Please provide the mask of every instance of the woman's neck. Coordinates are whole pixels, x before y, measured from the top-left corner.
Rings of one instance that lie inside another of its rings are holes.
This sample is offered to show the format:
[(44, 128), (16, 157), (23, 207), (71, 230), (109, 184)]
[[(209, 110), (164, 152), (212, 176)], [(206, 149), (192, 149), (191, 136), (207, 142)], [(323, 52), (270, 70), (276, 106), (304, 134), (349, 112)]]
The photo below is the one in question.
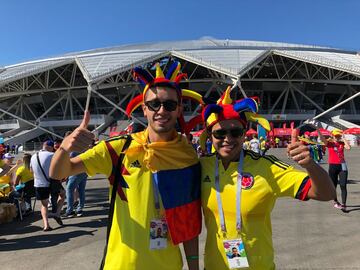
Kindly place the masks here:
[(231, 163), (232, 162), (237, 162), (239, 161), (240, 153), (239, 153), (234, 156), (234, 157), (226, 159), (227, 158), (223, 158), (219, 156), (219, 159), (220, 157), (222, 163), (225, 170), (227, 170), (227, 169)]
[(232, 161), (222, 160), (222, 163), (225, 170), (227, 170), (227, 169), (229, 166), (231, 162)]

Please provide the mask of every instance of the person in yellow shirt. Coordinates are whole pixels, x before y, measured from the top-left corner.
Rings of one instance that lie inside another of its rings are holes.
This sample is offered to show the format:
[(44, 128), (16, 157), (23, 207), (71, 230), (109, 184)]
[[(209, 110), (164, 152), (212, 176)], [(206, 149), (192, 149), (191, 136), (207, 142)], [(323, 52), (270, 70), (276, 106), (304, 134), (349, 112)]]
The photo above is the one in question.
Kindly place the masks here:
[(24, 164), (20, 166), (16, 171), (16, 173), (15, 186), (22, 185), (21, 189), (16, 190), (19, 192), (24, 192), (23, 196), (25, 200), (26, 204), (26, 211), (32, 210), (31, 209), (31, 197), (35, 197), (34, 178), (33, 174), (30, 170), (30, 165), (31, 155), (27, 153), (25, 153), (22, 160)]
[[(180, 63), (171, 64), (165, 77), (157, 63), (155, 79), (146, 70), (139, 68), (134, 69), (135, 78), (147, 81), (142, 95), (130, 102), (127, 111), (131, 113), (136, 107), (137, 100), (148, 122), (146, 130), (125, 137), (121, 136), (102, 141), (92, 148), (70, 160), (69, 155), (72, 151), (81, 152), (89, 147), (93, 142), (94, 136), (87, 128), (91, 116), (86, 110), (83, 123), (64, 139), (52, 160), (50, 170), (50, 178), (59, 179), (85, 172), (90, 176), (101, 172), (109, 177), (111, 192), (108, 233), (109, 235), (101, 268), (106, 269), (146, 270), (150, 269), (165, 270), (181, 270), (183, 266), (179, 245), (183, 243), (188, 264), (190, 270), (198, 270), (198, 235), (201, 230), (200, 167), (196, 152), (184, 136), (176, 132), (175, 123), (182, 115), (182, 98), (185, 93), (179, 86), (179, 81), (183, 75), (179, 74)], [(163, 232), (160, 237), (152, 237), (160, 230)]]
[[(242, 149), (245, 131), (249, 121), (259, 122), (266, 130), (270, 128), (266, 119), (256, 114), (257, 110), (257, 104), (253, 99), (247, 98), (240, 101), (234, 102), (225, 95), (215, 104), (208, 105), (202, 113), (208, 134), (217, 153), (212, 156), (201, 158), (202, 174), (202, 183), (201, 192), (203, 210), (207, 232), (205, 251), (205, 270), (221, 270), (238, 268), (264, 270), (275, 269), (272, 239), (271, 218), (271, 212), (278, 197), (291, 197), (301, 200), (313, 199), (318, 200), (331, 200), (335, 193), (334, 187), (327, 173), (311, 159), (308, 148), (296, 140), (295, 130), (290, 144), (287, 150), (291, 158), (307, 171), (306, 172), (298, 170), (273, 156), (264, 156)], [(234, 250), (239, 251), (240, 257), (231, 255)]]

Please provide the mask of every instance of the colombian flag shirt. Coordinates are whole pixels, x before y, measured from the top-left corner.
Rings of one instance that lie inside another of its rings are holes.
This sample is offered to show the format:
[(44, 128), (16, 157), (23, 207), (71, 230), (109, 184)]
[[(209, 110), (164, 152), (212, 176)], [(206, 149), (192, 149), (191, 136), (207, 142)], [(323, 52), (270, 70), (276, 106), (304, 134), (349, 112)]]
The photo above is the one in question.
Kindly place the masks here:
[[(148, 134), (146, 129), (144, 132), (132, 134), (132, 141), (126, 152), (121, 170), (125, 182), (120, 181), (115, 203), (112, 226), (109, 238), (107, 253), (105, 264), (105, 269), (123, 269), (132, 270), (165, 269), (178, 270), (182, 269), (182, 258), (177, 243), (192, 239), (200, 233), (201, 227), (200, 174), (200, 166), (195, 151), (183, 136), (175, 132), (173, 141), (167, 142), (160, 142), (148, 143)], [(113, 170), (111, 153), (107, 144), (119, 155), (126, 139), (118, 137), (101, 143), (79, 156), (83, 162), (89, 175), (100, 173), (110, 176)], [(159, 191), (161, 199), (161, 214), (166, 218), (170, 234), (166, 249), (150, 250), (149, 246), (150, 240), (150, 221), (158, 216), (155, 207), (152, 175), (157, 178)]]
[[(275, 269), (272, 239), (272, 232), (270, 215), (277, 198), (286, 196), (304, 200), (311, 185), (311, 181), (306, 173), (297, 170), (272, 156), (261, 156), (251, 151), (245, 151), (241, 200), (241, 206), (242, 228), (241, 237), (244, 243), (250, 268), (260, 270)], [(220, 190), (227, 230), (227, 234), (224, 238), (220, 224), (214, 177), (215, 173), (215, 155), (208, 157), (204, 157), (200, 159), (202, 167), (202, 177), (201, 190), (202, 204), (207, 232), (205, 251), (205, 270), (223, 270), (228, 269), (223, 246), (223, 238), (231, 239), (238, 238), (236, 227), (236, 187), (238, 162), (232, 162), (225, 171), (221, 161), (219, 161)]]

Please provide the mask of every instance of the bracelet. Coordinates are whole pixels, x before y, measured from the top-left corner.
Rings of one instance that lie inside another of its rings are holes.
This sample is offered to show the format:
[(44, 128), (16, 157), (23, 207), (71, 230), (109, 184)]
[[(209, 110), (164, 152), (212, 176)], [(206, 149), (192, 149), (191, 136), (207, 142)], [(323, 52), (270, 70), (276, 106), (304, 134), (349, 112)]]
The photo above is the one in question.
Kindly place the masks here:
[(189, 260), (195, 260), (199, 259), (199, 256), (197, 255), (189, 255), (191, 256), (186, 256), (186, 259)]

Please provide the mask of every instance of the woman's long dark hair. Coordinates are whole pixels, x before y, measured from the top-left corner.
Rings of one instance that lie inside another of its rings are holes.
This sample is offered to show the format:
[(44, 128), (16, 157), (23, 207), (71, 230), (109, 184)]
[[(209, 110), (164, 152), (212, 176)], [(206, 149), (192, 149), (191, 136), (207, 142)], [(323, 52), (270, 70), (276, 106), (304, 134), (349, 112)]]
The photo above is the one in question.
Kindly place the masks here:
[(30, 165), (31, 155), (27, 153), (25, 153), (23, 157), (23, 163), (26, 169), (30, 170)]

